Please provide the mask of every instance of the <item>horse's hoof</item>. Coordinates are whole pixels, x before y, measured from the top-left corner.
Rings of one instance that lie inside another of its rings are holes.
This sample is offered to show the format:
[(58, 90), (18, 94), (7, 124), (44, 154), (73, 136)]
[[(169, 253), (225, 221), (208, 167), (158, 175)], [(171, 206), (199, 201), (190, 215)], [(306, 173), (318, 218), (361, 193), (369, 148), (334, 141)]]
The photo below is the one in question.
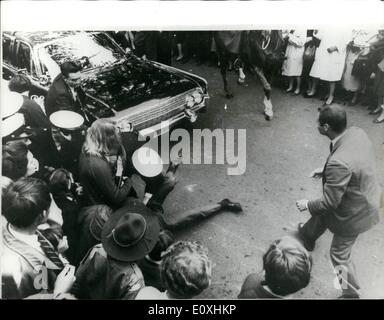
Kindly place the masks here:
[(272, 118), (273, 117), (269, 114), (268, 114), (264, 111), (263, 113), (266, 121), (270, 121)]
[(237, 81), (238, 85), (244, 85), (245, 83), (245, 79), (243, 79), (239, 78)]
[(233, 98), (234, 97), (233, 93), (226, 93), (226, 98), (229, 99)]

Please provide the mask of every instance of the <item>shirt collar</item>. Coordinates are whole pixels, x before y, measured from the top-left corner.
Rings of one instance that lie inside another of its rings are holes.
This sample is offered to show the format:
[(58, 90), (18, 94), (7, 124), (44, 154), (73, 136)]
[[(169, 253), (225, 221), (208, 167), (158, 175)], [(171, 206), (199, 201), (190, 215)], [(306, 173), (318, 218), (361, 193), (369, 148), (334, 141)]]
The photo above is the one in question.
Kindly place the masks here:
[(17, 239), (39, 250), (40, 251), (42, 251), (40, 244), (40, 243), (38, 240), (37, 234), (28, 235), (15, 230), (12, 226), (13, 225), (9, 224), (9, 230), (12, 235)]
[(332, 140), (331, 141), (333, 147), (333, 149), (335, 145), (338, 140), (339, 140), (345, 135), (346, 131), (346, 129), (344, 132), (336, 137)]

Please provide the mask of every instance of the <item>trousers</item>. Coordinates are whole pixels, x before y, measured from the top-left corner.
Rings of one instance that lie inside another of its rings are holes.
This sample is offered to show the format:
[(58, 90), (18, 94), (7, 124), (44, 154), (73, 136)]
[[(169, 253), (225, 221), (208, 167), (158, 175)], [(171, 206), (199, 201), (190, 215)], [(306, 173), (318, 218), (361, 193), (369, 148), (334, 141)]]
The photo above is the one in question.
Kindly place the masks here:
[[(359, 291), (360, 287), (357, 278), (355, 267), (351, 257), (352, 253), (352, 248), (357, 239), (358, 235), (348, 236), (344, 236), (337, 234), (333, 234), (333, 237), (330, 250), (330, 255), (331, 261), (337, 275), (338, 281), (343, 293), (343, 296), (355, 297), (359, 296)], [(327, 229), (326, 219), (324, 215), (320, 215), (318, 216), (313, 216), (302, 226), (302, 234), (307, 240), (315, 242)]]

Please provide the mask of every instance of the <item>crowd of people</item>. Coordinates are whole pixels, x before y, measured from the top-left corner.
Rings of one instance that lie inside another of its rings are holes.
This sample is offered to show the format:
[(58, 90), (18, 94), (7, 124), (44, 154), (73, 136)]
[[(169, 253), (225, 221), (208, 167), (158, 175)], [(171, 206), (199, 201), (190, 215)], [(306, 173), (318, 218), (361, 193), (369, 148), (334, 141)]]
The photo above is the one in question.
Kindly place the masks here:
[[(318, 97), (324, 101), (324, 105), (331, 105), (336, 98), (352, 106), (360, 102), (368, 106), (369, 114), (378, 116), (372, 121), (376, 124), (384, 122), (384, 83), (383, 79), (384, 69), (384, 30), (334, 30), (330, 29), (314, 30), (299, 29), (281, 31), (286, 43), (286, 51), (281, 70), (281, 76), (288, 78), (288, 87), (285, 92), (295, 95), (303, 94), (306, 98)], [(133, 51), (138, 56), (170, 65), (172, 61), (185, 63), (195, 58), (197, 65), (205, 63), (212, 65), (219, 64), (212, 31), (197, 31), (161, 32), (157, 31), (131, 32), (118, 31), (109, 33), (122, 47), (129, 51)], [(235, 70), (233, 62), (228, 67)]]
[[(100, 118), (86, 128), (82, 117), (77, 111), (82, 108), (85, 93), (80, 86), (80, 68), (70, 60), (61, 65), (61, 72), (51, 85), (45, 102), (29, 96), (31, 82), (26, 75), (16, 75), (8, 82), (4, 100), (3, 121), (7, 130), (2, 130), (2, 226), (3, 248), (1, 253), (2, 297), (8, 299), (189, 299), (197, 296), (211, 284), (212, 262), (204, 244), (188, 241), (175, 241), (174, 232), (224, 211), (242, 212), (242, 205), (227, 199), (180, 214), (176, 221), (168, 221), (162, 204), (175, 187), (180, 159), (173, 159), (166, 169), (160, 161), (155, 173), (131, 161), (133, 156), (142, 146), (134, 132), (121, 132), (115, 121)], [(312, 97), (316, 94), (318, 79), (329, 83), (328, 95), (319, 114), (319, 132), (332, 140), (331, 153), (324, 167), (315, 172), (314, 176), (323, 178), (323, 196), (315, 201), (301, 200), (296, 203), (300, 211), (310, 210), (312, 217), (306, 224), (299, 226), (299, 239), (285, 237), (274, 242), (262, 257), (264, 274), (251, 274), (244, 281), (238, 298), (285, 298), (306, 287), (310, 281), (312, 259), (308, 251), (313, 251), (317, 239), (328, 227), (334, 234), (331, 250), (332, 264), (347, 267), (347, 284), (342, 297), (359, 297), (359, 287), (350, 257), (351, 249), (359, 234), (368, 230), (378, 222), (380, 191), (372, 147), (366, 134), (360, 129), (347, 127), (346, 111), (334, 103), (336, 82), (340, 81), (345, 89), (355, 93), (372, 91), (380, 99), (374, 110), (379, 116), (375, 122), (384, 122), (383, 33), (379, 33), (371, 46), (372, 72), (366, 72), (364, 78), (353, 72), (352, 61), (360, 59), (353, 42), (331, 32), (315, 32), (309, 38), (307, 30), (287, 32), (286, 58), (283, 63), (282, 75), (289, 77), (288, 91), (298, 96), (304, 87), (301, 78), (307, 73), (308, 86), (305, 96)], [(210, 32), (110, 32), (111, 36), (126, 50), (132, 50), (139, 56), (169, 64), (172, 60), (172, 46), (176, 38), (176, 61), (186, 61), (194, 55), (201, 63), (210, 59), (212, 38)], [(356, 143), (364, 150), (360, 155), (353, 151)], [(309, 47), (313, 58), (305, 59)]]

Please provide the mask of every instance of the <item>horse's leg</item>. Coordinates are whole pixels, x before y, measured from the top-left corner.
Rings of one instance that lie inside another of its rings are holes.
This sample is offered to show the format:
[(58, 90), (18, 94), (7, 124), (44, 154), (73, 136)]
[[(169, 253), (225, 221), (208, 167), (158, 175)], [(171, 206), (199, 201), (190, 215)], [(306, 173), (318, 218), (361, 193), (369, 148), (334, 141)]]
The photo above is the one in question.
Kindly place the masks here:
[(245, 83), (245, 79), (246, 77), (244, 73), (244, 63), (239, 59), (241, 58), (237, 58), (235, 61), (234, 66), (235, 64), (236, 69), (238, 72), (238, 80), (237, 82), (239, 85), (243, 85)]
[(264, 105), (264, 111), (265, 119), (269, 121), (273, 118), (273, 106), (271, 100), (271, 85), (264, 73), (262, 69), (256, 66), (254, 68), (255, 72), (259, 79), (263, 87), (265, 96), (263, 101)]
[(231, 98), (233, 97), (233, 93), (229, 90), (228, 85), (227, 77), (226, 76), (227, 72), (227, 68), (229, 59), (227, 55), (225, 54), (221, 54), (220, 57), (220, 71), (222, 76), (224, 87), (224, 91), (226, 95), (226, 98)]

